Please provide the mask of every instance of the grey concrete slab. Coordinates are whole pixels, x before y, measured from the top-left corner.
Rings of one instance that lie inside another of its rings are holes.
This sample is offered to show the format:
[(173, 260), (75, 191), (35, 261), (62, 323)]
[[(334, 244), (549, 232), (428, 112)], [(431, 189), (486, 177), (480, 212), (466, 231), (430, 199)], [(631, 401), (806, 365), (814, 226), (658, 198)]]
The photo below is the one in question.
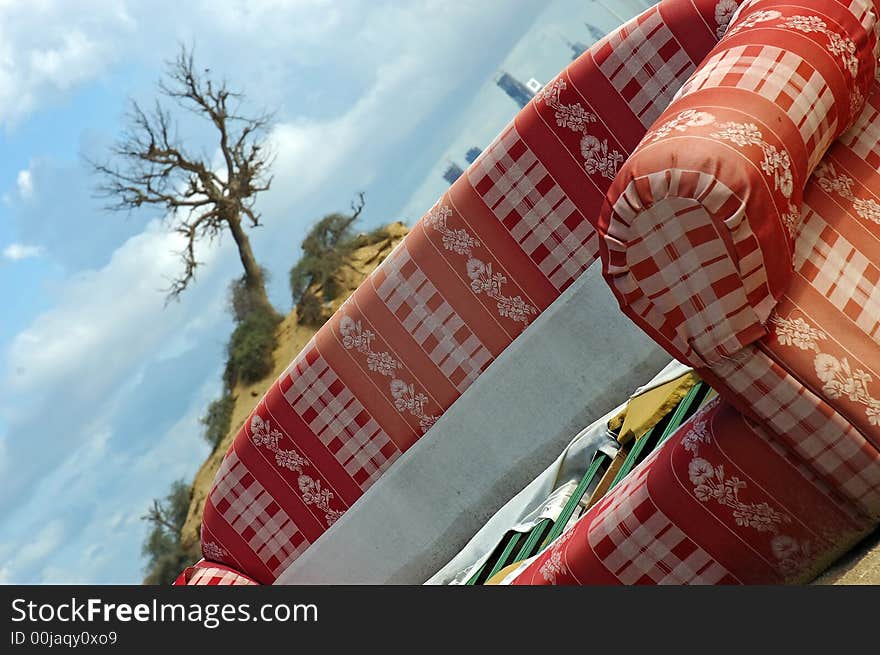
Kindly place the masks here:
[(652, 378), (670, 358), (624, 317), (603, 280), (597, 265), (586, 272), (495, 361), (422, 439), (402, 455), (344, 516), (328, 530), (278, 578), (277, 584), (422, 583), (445, 564), (500, 507), (550, 464), (578, 431), (625, 400), (635, 388)]

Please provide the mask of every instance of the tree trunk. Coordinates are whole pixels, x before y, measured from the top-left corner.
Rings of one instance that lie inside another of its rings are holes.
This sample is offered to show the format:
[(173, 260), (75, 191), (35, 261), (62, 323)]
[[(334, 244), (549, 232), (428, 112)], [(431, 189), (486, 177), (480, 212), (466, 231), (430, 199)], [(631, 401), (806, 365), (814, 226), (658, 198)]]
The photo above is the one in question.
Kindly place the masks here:
[(249, 238), (242, 227), (240, 216), (234, 216), (227, 221), (234, 240), (235, 240), (245, 274), (245, 285), (252, 299), (269, 310), (275, 315), (279, 315), (268, 299), (263, 272), (254, 257)]

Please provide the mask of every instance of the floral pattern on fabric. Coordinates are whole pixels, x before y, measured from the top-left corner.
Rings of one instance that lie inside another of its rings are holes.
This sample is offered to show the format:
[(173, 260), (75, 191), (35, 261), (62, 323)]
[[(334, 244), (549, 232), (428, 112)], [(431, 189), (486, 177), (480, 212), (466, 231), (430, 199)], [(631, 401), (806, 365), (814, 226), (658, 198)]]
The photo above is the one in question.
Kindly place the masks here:
[(493, 272), (492, 263), (484, 261), (472, 255), (474, 249), (480, 247), (480, 241), (464, 229), (450, 229), (446, 223), (453, 213), (447, 205), (436, 204), (425, 218), (425, 223), (441, 233), (444, 248), (457, 254), (468, 257), (465, 268), (468, 277), (471, 281), (471, 288), (475, 294), (484, 294), (496, 301), (499, 316), (506, 317), (513, 321), (528, 325), (531, 316), (537, 315), (538, 311), (534, 306), (524, 301), (519, 295), (511, 297), (504, 294), (502, 290), (508, 278), (500, 272)]
[(570, 528), (559, 537), (553, 545), (548, 558), (544, 561), (538, 571), (550, 585), (557, 585), (557, 576), (561, 576), (568, 573), (568, 569), (563, 559), (563, 554), (566, 543), (570, 540), (574, 533), (574, 528)]
[(674, 131), (684, 132), (691, 127), (700, 127), (710, 125), (716, 121), (715, 116), (710, 113), (689, 109), (681, 112), (674, 118), (666, 122), (656, 129), (648, 132), (645, 137), (645, 141), (655, 142), (666, 137)]
[(851, 402), (863, 405), (869, 424), (880, 426), (880, 399), (873, 397), (868, 385), (874, 381), (872, 377), (866, 370), (852, 367), (846, 357), (836, 357), (820, 350), (819, 342), (828, 339), (825, 332), (809, 325), (804, 319), (799, 317), (792, 319), (773, 316), (770, 321), (775, 327), (776, 337), (780, 344), (796, 347), (802, 350), (811, 350), (816, 353), (813, 364), (817, 378), (822, 385), (822, 392), (830, 399), (846, 398)]
[(436, 421), (438, 417), (426, 413), (425, 407), (429, 399), (425, 394), (415, 389), (415, 385), (407, 382), (395, 375), (396, 370), (403, 368), (403, 364), (386, 351), (377, 352), (372, 349), (372, 343), (376, 336), (372, 331), (363, 327), (361, 321), (353, 319), (348, 314), (343, 314), (339, 323), (339, 331), (343, 347), (348, 350), (353, 350), (365, 356), (368, 369), (382, 376), (392, 378), (389, 383), (389, 391), (398, 412), (406, 412), (418, 419), (420, 428), (424, 434)]
[[(761, 170), (769, 177), (773, 178), (775, 188), (786, 199), (790, 198), (794, 190), (790, 156), (785, 150), (781, 151), (764, 140), (762, 132), (754, 123), (739, 123), (730, 121), (718, 124), (718, 130), (709, 134), (712, 138), (730, 142), (739, 147), (758, 146), (761, 150), (764, 159), (760, 162)], [(716, 117), (708, 112), (689, 109), (681, 112), (676, 116), (646, 134), (644, 143), (654, 143), (676, 132), (684, 133), (691, 128), (715, 125)], [(789, 203), (787, 210), (780, 215), (783, 223), (791, 238), (795, 237), (800, 221), (800, 212), (794, 204)]]
[(872, 198), (858, 198), (853, 191), (854, 180), (848, 176), (837, 173), (833, 164), (826, 161), (818, 167), (814, 175), (821, 188), (828, 193), (835, 193), (851, 203), (855, 212), (864, 219), (880, 225), (880, 205)]
[[(700, 443), (709, 445), (712, 441), (709, 419), (696, 418), (682, 440), (682, 447), (694, 455), (688, 465), (688, 476), (693, 487), (693, 495), (703, 503), (715, 502), (732, 510), (733, 522), (738, 526), (752, 529), (758, 532), (771, 534), (769, 545), (779, 571), (787, 579), (793, 579), (809, 566), (812, 561), (813, 546), (809, 540), (800, 540), (782, 532), (782, 526), (794, 523), (789, 515), (774, 508), (767, 502), (745, 502), (739, 495), (747, 489), (747, 483), (738, 476), (725, 474), (724, 465), (711, 463), (706, 457), (699, 456)], [(707, 406), (700, 415), (708, 415), (711, 411)]]
[(207, 541), (202, 544), (202, 554), (208, 559), (217, 562), (222, 562), (228, 556), (228, 552), (218, 544), (210, 541)]
[(262, 417), (256, 412), (251, 419), (250, 426), (253, 443), (258, 447), (264, 447), (275, 455), (276, 465), (299, 474), (297, 480), (301, 498), (306, 505), (312, 505), (323, 513), (327, 526), (331, 526), (343, 514), (342, 510), (333, 509), (330, 504), (334, 497), (333, 493), (326, 489), (322, 489), (320, 482), (305, 474), (303, 469), (309, 465), (306, 459), (293, 450), (286, 450), (279, 447), (279, 441), (283, 435), (278, 429), (272, 428), (270, 422)]
[(620, 165), (626, 157), (618, 149), (610, 149), (607, 139), (601, 140), (588, 132), (588, 125), (599, 120), (596, 115), (584, 109), (580, 103), (564, 104), (560, 99), (561, 92), (568, 87), (563, 79), (558, 78), (549, 84), (536, 96), (536, 100), (542, 101), (549, 107), (555, 110), (555, 117), (558, 127), (562, 127), (582, 134), (580, 148), (586, 172), (591, 175), (598, 174), (610, 180), (614, 179)]
[(760, 166), (763, 172), (769, 177), (773, 177), (775, 188), (786, 198), (790, 198), (793, 192), (793, 181), (790, 155), (784, 150), (780, 151), (774, 146), (765, 141), (761, 132), (756, 125), (749, 123), (724, 122), (719, 125), (719, 130), (711, 134), (713, 138), (729, 141), (740, 147), (756, 146), (761, 149), (763, 156)]

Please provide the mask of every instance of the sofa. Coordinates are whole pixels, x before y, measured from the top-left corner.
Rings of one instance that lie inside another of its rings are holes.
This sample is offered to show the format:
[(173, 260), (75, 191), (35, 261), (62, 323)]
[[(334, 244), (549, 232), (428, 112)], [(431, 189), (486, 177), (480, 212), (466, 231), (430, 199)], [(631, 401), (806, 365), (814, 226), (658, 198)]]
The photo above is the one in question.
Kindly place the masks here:
[(182, 573), (178, 584), (271, 584), (344, 515), (390, 467), (408, 465), (404, 456), (462, 396), (476, 392), (486, 371), (595, 261), (625, 316), (673, 357), (694, 369), (719, 392), (719, 399), (695, 416), (549, 548), (517, 569), (508, 583), (768, 583), (804, 581), (851, 545), (880, 519), (880, 281), (879, 129), (880, 89), (876, 84), (877, 6), (868, 0), (745, 0), (664, 0), (595, 44), (538, 93), (297, 356), (251, 413), (225, 457), (206, 503), (201, 532), (203, 559)]

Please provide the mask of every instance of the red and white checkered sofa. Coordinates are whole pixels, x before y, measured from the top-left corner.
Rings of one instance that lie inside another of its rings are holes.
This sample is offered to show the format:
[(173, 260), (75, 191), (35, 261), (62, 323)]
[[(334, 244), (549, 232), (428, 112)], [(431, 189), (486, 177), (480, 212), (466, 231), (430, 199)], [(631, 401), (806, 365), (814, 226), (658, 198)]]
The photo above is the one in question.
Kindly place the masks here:
[[(790, 212), (822, 152), (860, 110), (869, 87), (864, 72), (875, 64), (863, 56), (876, 45), (867, 3), (853, 0), (846, 17), (807, 25), (802, 34), (813, 40), (810, 63), (829, 52), (847, 67), (857, 60), (857, 73), (804, 108), (794, 101), (813, 138), (790, 153), (778, 142), (770, 172), (786, 152), (792, 179), (777, 176), (789, 194), (774, 218), (799, 229), (794, 245), (768, 259), (773, 288), (762, 296), (752, 276), (743, 281), (760, 319), (707, 347), (676, 349), (674, 322), (694, 329), (695, 338), (717, 327), (700, 319), (702, 296), (687, 286), (665, 291), (667, 314), (655, 325), (631, 294), (657, 295), (650, 273), (643, 288), (620, 275), (649, 270), (651, 262), (616, 270), (613, 248), (638, 254), (610, 228), (614, 202), (649, 141), (677, 138), (689, 129), (704, 129), (681, 103), (713, 95), (719, 73), (700, 83), (690, 79), (721, 37), (738, 3), (727, 0), (665, 0), (601, 41), (540, 92), (295, 359), (254, 410), (225, 457), (206, 504), (202, 529), (203, 571), (187, 570), (179, 583), (271, 582), (367, 490), (389, 465), (426, 432), (480, 374), (602, 251), (604, 271), (625, 312), (676, 356), (696, 366), (726, 399), (695, 419), (517, 579), (528, 582), (771, 582), (801, 579), (864, 532), (876, 518), (877, 451), (861, 425), (872, 420), (826, 402), (797, 372), (769, 355), (775, 345), (805, 352), (836, 343), (844, 324), (836, 318), (804, 329), (802, 308), (785, 312), (787, 293), (803, 304), (795, 275), (772, 277), (790, 262), (848, 316), (865, 324), (877, 299), (870, 255), (854, 267), (844, 246), (869, 248), (870, 240), (836, 235), (837, 213), (810, 204), (813, 185), (842, 192), (851, 206), (871, 211), (867, 170), (823, 160), (825, 186), (811, 181), (800, 222)], [(851, 396), (845, 374), (867, 385), (877, 332), (861, 328), (870, 338), (858, 355), (815, 351), (837, 357), (837, 369), (824, 357), (820, 375)], [(768, 25), (739, 26), (730, 38), (749, 57), (757, 46), (747, 42)], [(874, 132), (872, 115), (854, 143), (867, 163)], [(673, 253), (681, 235), (649, 227), (646, 232), (666, 241), (660, 249)], [(743, 259), (746, 246), (722, 235), (723, 244)], [(577, 536), (589, 528), (602, 537), (595, 548)], [(706, 453), (725, 445), (726, 466)], [(758, 240), (779, 236), (779, 230), (756, 229)], [(857, 294), (851, 305), (838, 298), (843, 287)], [(796, 86), (803, 85), (806, 59), (797, 66)], [(759, 75), (754, 67), (740, 77), (754, 81)], [(676, 479), (681, 497), (665, 491)], [(843, 32), (863, 39), (851, 47)], [(698, 265), (712, 272), (715, 261), (703, 260)], [(834, 146), (841, 149), (858, 124)], [(707, 530), (707, 515), (722, 527)], [(672, 101), (689, 79), (692, 87)], [(823, 59), (818, 74), (831, 75)], [(679, 462), (662, 469), (657, 461)]]
[(603, 271), (624, 312), (675, 357), (695, 367), (724, 398), (693, 418), (555, 545), (509, 577), (516, 584), (597, 583), (767, 583), (807, 581), (880, 521), (880, 123), (880, 84), (877, 80), (877, 4), (868, 0), (746, 0), (728, 32), (652, 128), (616, 176), (598, 223)]
[[(203, 567), (220, 565), (260, 584), (270, 583), (348, 509), (393, 462), (431, 427), (492, 361), (598, 257), (598, 238), (593, 225), (617, 170), (720, 37), (737, 3), (730, 0), (664, 0), (594, 45), (531, 102), (414, 227), (402, 243), (316, 335), (256, 406), (224, 458), (206, 502), (201, 532)], [(224, 573), (208, 575), (190, 568), (177, 584), (220, 583), (232, 578)]]

